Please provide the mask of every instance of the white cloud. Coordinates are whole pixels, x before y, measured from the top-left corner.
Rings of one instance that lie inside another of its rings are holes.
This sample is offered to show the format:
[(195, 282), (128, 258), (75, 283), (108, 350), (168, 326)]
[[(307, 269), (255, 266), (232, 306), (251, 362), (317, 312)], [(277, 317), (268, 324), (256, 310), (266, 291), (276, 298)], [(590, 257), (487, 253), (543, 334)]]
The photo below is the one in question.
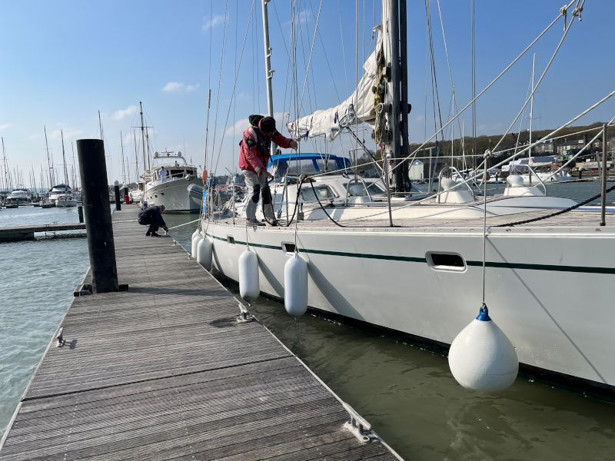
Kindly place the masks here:
[(243, 131), (247, 128), (249, 123), (248, 118), (244, 118), (235, 122), (235, 124), (227, 129), (224, 134), (224, 136), (233, 136), (233, 135), (241, 137)]
[(216, 15), (209, 17), (203, 17), (203, 22), (201, 28), (203, 31), (207, 31), (215, 27), (228, 21), (228, 15)]
[(131, 105), (125, 109), (121, 109), (117, 110), (111, 114), (110, 118), (117, 121), (120, 121), (124, 119), (132, 116), (137, 113), (137, 107), (133, 105)]
[[(296, 24), (306, 24), (312, 22), (312, 15), (310, 10), (303, 10), (298, 12), (297, 12), (295, 16), (295, 20)], [(286, 26), (290, 26), (291, 25), (291, 21), (287, 21), (283, 24)]]
[(308, 10), (303, 10), (297, 13), (297, 22), (300, 24), (304, 24), (310, 22), (312, 17), (311, 12)]
[(53, 140), (60, 140), (63, 134), (65, 142), (67, 142), (72, 139), (78, 138), (84, 131), (74, 128), (64, 128), (62, 129), (54, 129), (50, 134), (50, 138)]
[(10, 127), (13, 124), (9, 123), (4, 124), (0, 125), (0, 131), (3, 131)]
[(185, 84), (181, 82), (168, 82), (161, 90), (168, 93), (188, 93), (196, 90), (200, 85), (191, 85)]

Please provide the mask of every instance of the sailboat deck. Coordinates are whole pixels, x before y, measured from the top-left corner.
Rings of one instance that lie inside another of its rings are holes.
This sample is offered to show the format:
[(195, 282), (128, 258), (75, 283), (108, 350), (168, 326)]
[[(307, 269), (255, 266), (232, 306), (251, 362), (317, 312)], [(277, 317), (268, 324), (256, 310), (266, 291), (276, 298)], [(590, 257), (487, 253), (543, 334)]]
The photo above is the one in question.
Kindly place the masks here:
[[(517, 228), (543, 230), (547, 229), (560, 230), (569, 229), (593, 231), (597, 229), (613, 231), (613, 226), (615, 222), (615, 213), (607, 213), (605, 218), (606, 226), (600, 226), (601, 215), (599, 211), (573, 211), (551, 217), (558, 210), (537, 210), (537, 211), (499, 216), (488, 216), (487, 221), (488, 228), (501, 227), (506, 229)], [(392, 228), (389, 219), (385, 215), (385, 219), (351, 220), (345, 220), (338, 223), (346, 229), (370, 229), (387, 230), (406, 229), (419, 230), (424, 229), (432, 232), (456, 229), (473, 230), (483, 228), (483, 218), (461, 218), (457, 219), (445, 218), (394, 219)], [(301, 229), (341, 229), (329, 219), (314, 221), (301, 221), (299, 225)], [(246, 225), (245, 219), (235, 219), (235, 225)], [(280, 220), (281, 226), (285, 225), (284, 220)], [(230, 223), (230, 218), (222, 221)], [(292, 223), (291, 228), (296, 224)], [(536, 219), (535, 221), (527, 222)]]

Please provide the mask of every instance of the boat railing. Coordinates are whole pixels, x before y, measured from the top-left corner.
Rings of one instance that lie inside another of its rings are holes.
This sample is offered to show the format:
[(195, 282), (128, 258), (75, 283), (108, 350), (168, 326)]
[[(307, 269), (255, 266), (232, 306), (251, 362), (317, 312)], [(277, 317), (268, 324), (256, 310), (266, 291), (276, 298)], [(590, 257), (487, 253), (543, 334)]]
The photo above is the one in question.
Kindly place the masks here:
[[(442, 168), (438, 175), (438, 181), (437, 198), (439, 203), (440, 201), (441, 193), (445, 192), (442, 185), (442, 179), (446, 177), (450, 177), (456, 183), (451, 187), (450, 187), (449, 191), (459, 190), (463, 185), (469, 191), (474, 199), (476, 198), (474, 190), (470, 183), (471, 181), (474, 182), (475, 176), (470, 176), (472, 177), (466, 179), (456, 167), (452, 166), (446, 166)], [(460, 181), (456, 181), (455, 178), (461, 179)]]
[[(532, 182), (535, 177), (538, 181), (538, 184), (535, 185), (542, 188), (545, 195), (547, 195), (546, 185), (545, 184), (542, 179), (538, 173), (531, 165), (527, 164), (522, 166), (527, 167), (528, 171), (528, 177), (530, 184), (530, 186), (533, 185)], [(555, 175), (555, 171), (551, 176)]]
[(345, 206), (349, 206), (349, 198), (352, 196), (363, 196), (363, 193), (357, 194), (351, 193), (351, 191), (353, 184), (360, 185), (361, 191), (366, 193), (370, 203), (374, 201), (370, 192), (368, 186), (362, 176), (355, 176), (355, 178), (350, 179), (346, 185), (345, 189), (346, 193), (345, 200)]

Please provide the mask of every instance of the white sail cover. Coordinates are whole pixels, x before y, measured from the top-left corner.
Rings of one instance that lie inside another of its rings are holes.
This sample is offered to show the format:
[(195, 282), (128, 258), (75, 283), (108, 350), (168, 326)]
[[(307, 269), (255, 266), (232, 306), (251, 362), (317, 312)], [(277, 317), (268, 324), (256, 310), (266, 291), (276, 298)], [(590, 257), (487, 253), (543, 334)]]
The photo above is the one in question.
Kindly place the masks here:
[(334, 107), (323, 110), (319, 110), (309, 115), (288, 123), (287, 127), (290, 134), (296, 139), (303, 137), (325, 136), (332, 141), (340, 133), (343, 126), (363, 122), (373, 124), (375, 119), (374, 94), (372, 90), (377, 78), (377, 53), (382, 44), (382, 35), (379, 30), (376, 48), (364, 63), (364, 74), (355, 90), (345, 101)]

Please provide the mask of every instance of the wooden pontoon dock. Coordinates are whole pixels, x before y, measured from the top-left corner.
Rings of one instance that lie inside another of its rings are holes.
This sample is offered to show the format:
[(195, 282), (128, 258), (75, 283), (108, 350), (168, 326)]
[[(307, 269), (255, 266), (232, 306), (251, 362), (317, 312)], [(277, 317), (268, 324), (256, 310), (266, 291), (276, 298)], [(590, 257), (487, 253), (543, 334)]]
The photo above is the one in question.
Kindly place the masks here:
[(73, 224), (47, 224), (28, 226), (10, 227), (0, 228), (0, 242), (10, 242), (28, 240), (35, 240), (35, 233), (46, 233), (44, 234), (55, 233), (65, 231), (85, 230), (87, 226), (83, 223), (75, 223)]
[[(238, 300), (193, 260), (169, 237), (145, 238), (145, 227), (136, 224), (137, 207), (127, 206), (114, 214), (114, 232), (119, 283), (130, 286), (124, 291), (75, 297), (62, 323), (65, 345), (57, 348), (55, 339), (49, 346), (0, 444), (1, 460), (60, 459), (217, 459), (386, 460), (401, 459), (373, 433), (366, 430), (364, 436), (373, 440), (365, 442), (347, 427), (351, 418), (340, 400), (258, 321), (238, 323)], [(353, 419), (355, 429), (363, 422), (358, 415)]]

